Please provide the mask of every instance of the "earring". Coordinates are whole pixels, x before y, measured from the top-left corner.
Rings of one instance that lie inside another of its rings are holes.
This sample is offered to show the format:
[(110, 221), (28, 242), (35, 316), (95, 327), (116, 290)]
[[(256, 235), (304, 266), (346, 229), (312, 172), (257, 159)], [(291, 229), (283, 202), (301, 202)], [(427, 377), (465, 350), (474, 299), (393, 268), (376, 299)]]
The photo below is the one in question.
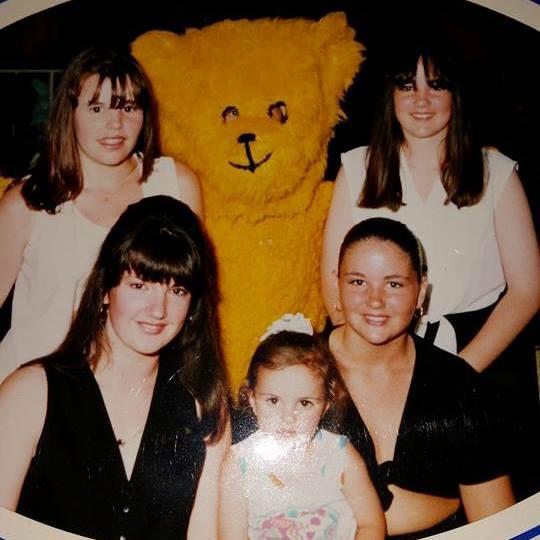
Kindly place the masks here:
[(421, 306), (416, 309), (415, 314), (417, 318), (421, 318), (424, 314), (424, 310), (423, 306)]
[(108, 304), (104, 303), (103, 303), (100, 308), (99, 315), (99, 322), (101, 326), (104, 326), (107, 319), (108, 313)]

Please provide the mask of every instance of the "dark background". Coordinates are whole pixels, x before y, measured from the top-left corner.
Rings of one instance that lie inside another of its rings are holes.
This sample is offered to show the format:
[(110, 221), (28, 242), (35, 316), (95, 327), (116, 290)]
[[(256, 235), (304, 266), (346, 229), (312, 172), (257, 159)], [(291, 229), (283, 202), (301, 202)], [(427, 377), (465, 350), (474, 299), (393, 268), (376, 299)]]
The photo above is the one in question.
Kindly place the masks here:
[[(374, 102), (380, 87), (381, 69), (385, 60), (404, 41), (425, 28), (439, 28), (455, 42), (465, 57), (474, 119), (484, 144), (495, 146), (519, 163), (520, 173), (535, 217), (537, 229), (540, 223), (538, 208), (538, 181), (540, 177), (540, 108), (539, 87), (540, 33), (514, 20), (464, 0), (413, 0), (402, 2), (385, 0), (327, 1), (311, 2), (308, 7), (280, 0), (230, 1), (218, 8), (208, 0), (187, 1), (153, 0), (145, 5), (130, 2), (73, 0), (24, 19), (0, 31), (0, 101), (2, 108), (0, 119), (0, 175), (15, 176), (24, 173), (40, 146), (41, 134), (48, 110), (50, 82), (55, 83), (72, 56), (88, 46), (97, 44), (124, 47), (138, 35), (149, 29), (165, 29), (182, 33), (186, 27), (200, 27), (225, 18), (284, 17), (298, 16), (316, 19), (331, 11), (345, 11), (360, 40), (367, 46), (368, 57), (343, 103), (349, 121), (336, 128), (336, 136), (329, 146), (328, 179), (335, 178), (339, 164), (339, 153), (368, 142)], [(59, 70), (49, 79), (45, 73), (12, 73), (17, 70)]]

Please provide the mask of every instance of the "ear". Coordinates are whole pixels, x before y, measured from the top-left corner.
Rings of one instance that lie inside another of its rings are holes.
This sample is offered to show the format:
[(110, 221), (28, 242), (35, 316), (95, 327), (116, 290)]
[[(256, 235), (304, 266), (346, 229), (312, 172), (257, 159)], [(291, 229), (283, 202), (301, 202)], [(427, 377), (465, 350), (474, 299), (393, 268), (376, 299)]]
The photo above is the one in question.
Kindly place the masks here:
[(164, 153), (185, 161), (179, 152), (175, 141), (183, 136), (181, 119), (189, 111), (181, 99), (183, 89), (188, 84), (193, 84), (194, 75), (199, 71), (192, 68), (198, 57), (192, 33), (187, 32), (181, 35), (166, 31), (150, 31), (139, 36), (131, 45), (132, 54), (141, 64), (150, 81), (155, 99), (158, 104), (160, 141)]
[(191, 60), (191, 51), (186, 50), (186, 35), (180, 36), (170, 31), (149, 31), (139, 36), (131, 44), (132, 55), (137, 59), (142, 66), (152, 85), (152, 90), (159, 105), (160, 117), (165, 116), (161, 109), (169, 107), (171, 103), (178, 101), (178, 88), (182, 88), (182, 83), (186, 76), (186, 71), (190, 68)]
[(335, 310), (338, 311), (342, 311), (339, 287), (339, 275), (337, 270), (333, 270), (332, 273), (332, 281), (333, 295), (336, 300)]
[(418, 295), (416, 308), (419, 309), (423, 306), (425, 301), (427, 292), (429, 285), (429, 283), (426, 276), (423, 276), (421, 280), (419, 293)]
[(145, 71), (160, 72), (166, 75), (171, 76), (170, 72), (165, 71), (170, 63), (178, 57), (180, 36), (174, 33), (167, 31), (149, 31), (136, 38), (131, 44), (131, 53), (144, 67)]
[(256, 417), (257, 414), (256, 407), (256, 403), (253, 391), (254, 390), (250, 389), (247, 391), (248, 395), (248, 401)]
[(110, 300), (109, 293), (106, 293), (103, 299), (103, 305), (108, 305), (110, 304)]
[(339, 103), (345, 92), (352, 83), (353, 79), (365, 57), (365, 47), (355, 39), (355, 30), (348, 25), (345, 13), (341, 12), (335, 12), (327, 15), (317, 22), (314, 29), (316, 54), (320, 61), (319, 66), (326, 109), (332, 124), (345, 117)]

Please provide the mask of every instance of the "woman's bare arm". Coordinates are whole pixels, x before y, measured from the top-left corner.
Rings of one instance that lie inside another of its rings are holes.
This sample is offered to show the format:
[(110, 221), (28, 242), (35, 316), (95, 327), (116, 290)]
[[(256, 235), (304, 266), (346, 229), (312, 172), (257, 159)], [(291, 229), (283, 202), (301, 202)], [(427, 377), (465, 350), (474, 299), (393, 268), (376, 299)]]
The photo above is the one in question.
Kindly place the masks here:
[(39, 366), (30, 366), (18, 370), (9, 376), (0, 386), (0, 464), (0, 506), (12, 510), (16, 509), (22, 486), (44, 425), (47, 405), (47, 384), (44, 370)]
[(511, 484), (509, 477), (505, 475), (483, 483), (472, 485), (460, 485), (460, 492), (463, 505), (467, 518), (471, 522), (481, 519), (513, 505), (515, 501), (512, 491)]
[(342, 166), (335, 181), (332, 201), (328, 214), (323, 235), (323, 243), (321, 257), (321, 285), (323, 301), (333, 324), (337, 325), (342, 323), (342, 315), (338, 308), (337, 280), (338, 268), (338, 257), (341, 244), (345, 235), (353, 224), (350, 213), (350, 197), (346, 183), (345, 174)]
[(348, 442), (346, 450), (343, 484), (342, 490), (347, 501), (352, 510), (357, 523), (357, 529), (355, 540), (384, 540), (386, 533), (386, 524), (384, 514), (376, 491), (369, 477), (364, 461), (352, 445)]
[(21, 194), (22, 183), (8, 190), (0, 199), (0, 261), (2, 261), (2, 269), (0, 273), (0, 306), (4, 302), (18, 275), (22, 263), (24, 251), (30, 237), (33, 223), (34, 212), (28, 208)]
[(191, 208), (194, 213), (198, 215), (201, 220), (204, 220), (204, 212), (202, 194), (199, 180), (195, 173), (185, 165), (175, 161), (176, 172), (180, 193), (180, 199)]
[(213, 444), (207, 444), (205, 461), (199, 482), (193, 509), (191, 515), (188, 529), (187, 540), (216, 540), (218, 536), (217, 528), (218, 524), (219, 488), (219, 483), (222, 465), (223, 460), (230, 446), (231, 437), (230, 430), (230, 426), (228, 425), (224, 434), (219, 441)]
[(497, 305), (481, 329), (469, 344), (457, 354), (462, 357), (478, 371), (484, 370), (513, 340), (537, 312), (540, 300), (540, 257), (532, 218), (525, 194), (517, 174), (513, 172), (500, 198), (495, 211), (495, 230), (508, 289), (505, 295)]

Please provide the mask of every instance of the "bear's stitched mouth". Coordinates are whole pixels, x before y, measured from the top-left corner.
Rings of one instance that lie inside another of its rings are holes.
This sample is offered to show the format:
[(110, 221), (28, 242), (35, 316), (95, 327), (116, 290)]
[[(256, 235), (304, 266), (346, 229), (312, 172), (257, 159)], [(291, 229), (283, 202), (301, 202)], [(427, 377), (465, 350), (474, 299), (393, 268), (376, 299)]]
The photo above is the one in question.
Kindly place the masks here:
[(243, 170), (248, 170), (253, 173), (254, 173), (256, 169), (267, 161), (268, 161), (272, 154), (268, 153), (262, 160), (257, 163), (253, 160), (251, 155), (249, 152), (248, 155), (249, 164), (245, 165), (234, 163), (229, 161), (229, 164), (234, 167)]

